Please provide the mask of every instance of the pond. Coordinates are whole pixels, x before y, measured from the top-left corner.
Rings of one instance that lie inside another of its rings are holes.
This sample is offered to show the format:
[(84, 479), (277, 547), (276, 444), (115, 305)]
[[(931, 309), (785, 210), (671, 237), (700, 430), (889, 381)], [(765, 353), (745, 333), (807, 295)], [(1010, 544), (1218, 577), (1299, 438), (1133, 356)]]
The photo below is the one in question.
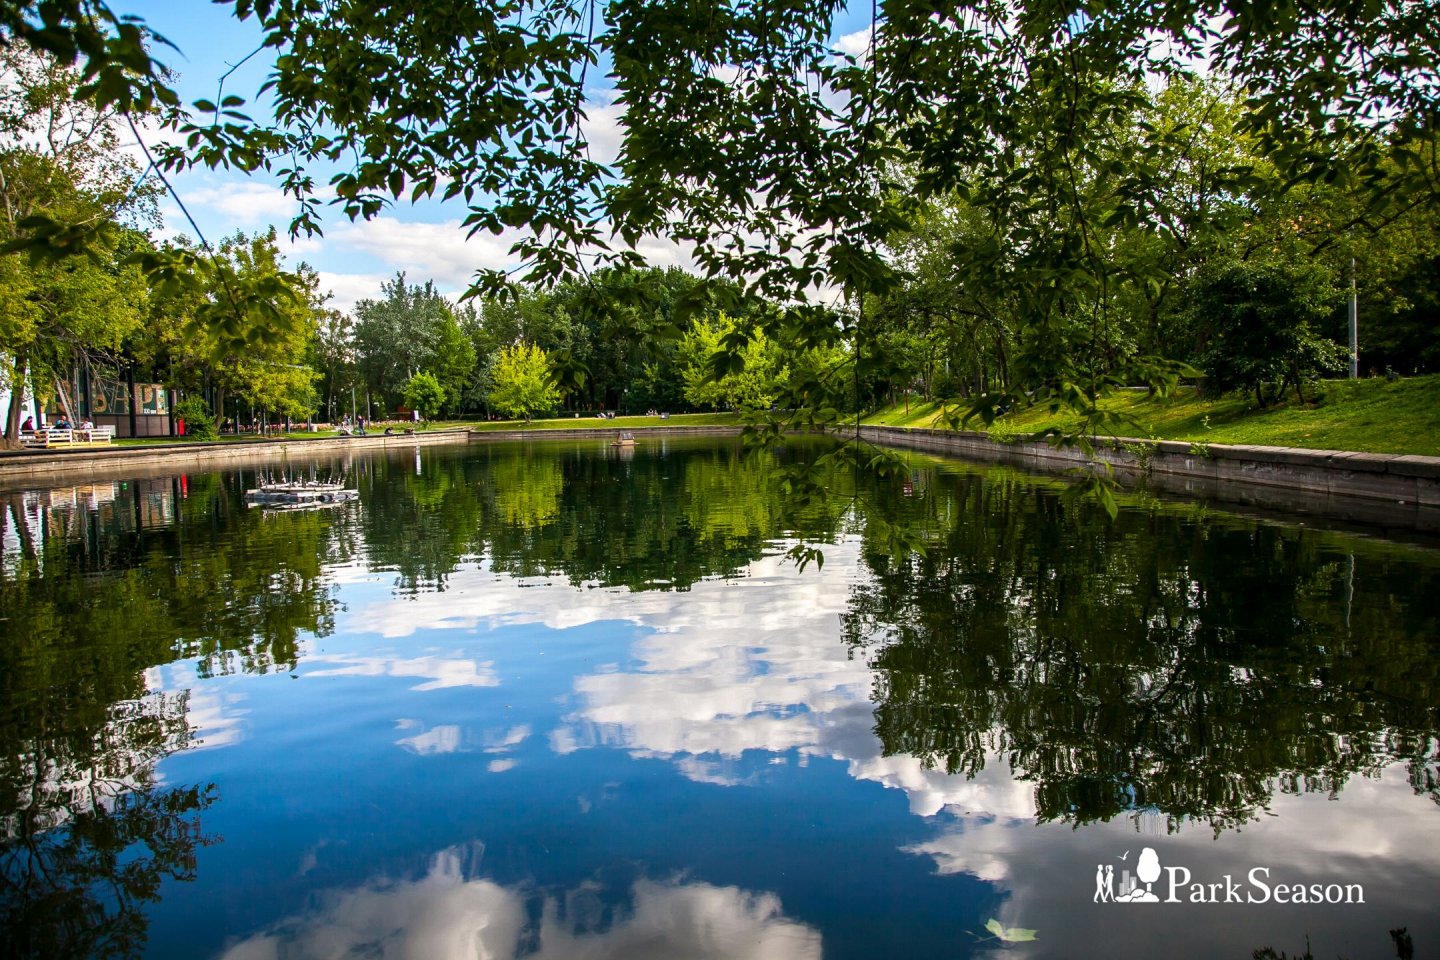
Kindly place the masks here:
[[(1440, 559), (1438, 547), (1128, 495), (1114, 521), (1052, 480), (907, 454), (910, 469), (882, 482), (811, 468), (819, 442), (749, 455), (736, 443), (643, 439), (631, 450), (576, 440), (422, 447), (286, 465), (287, 475), (341, 475), (360, 492), (359, 502), (300, 512), (246, 509), (242, 492), (277, 466), (122, 479), (5, 494), (0, 582), (0, 918), (15, 956), (217, 958), (747, 958), (1250, 956), (1257, 952), (1393, 958), (1407, 937), (1421, 957), (1440, 950)], [(792, 479), (807, 473), (830, 488), (829, 498), (801, 498)], [(822, 551), (803, 570), (786, 554), (799, 543)]]

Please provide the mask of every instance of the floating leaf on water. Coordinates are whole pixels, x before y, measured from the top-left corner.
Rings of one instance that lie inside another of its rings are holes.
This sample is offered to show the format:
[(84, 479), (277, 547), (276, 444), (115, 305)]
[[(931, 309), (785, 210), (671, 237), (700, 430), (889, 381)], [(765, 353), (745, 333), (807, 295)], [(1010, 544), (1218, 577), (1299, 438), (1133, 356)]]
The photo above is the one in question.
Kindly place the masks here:
[(1033, 929), (1015, 928), (1006, 928), (997, 918), (991, 918), (985, 925), (986, 930), (998, 939), (1006, 943), (1029, 942), (1037, 939), (1037, 931)]

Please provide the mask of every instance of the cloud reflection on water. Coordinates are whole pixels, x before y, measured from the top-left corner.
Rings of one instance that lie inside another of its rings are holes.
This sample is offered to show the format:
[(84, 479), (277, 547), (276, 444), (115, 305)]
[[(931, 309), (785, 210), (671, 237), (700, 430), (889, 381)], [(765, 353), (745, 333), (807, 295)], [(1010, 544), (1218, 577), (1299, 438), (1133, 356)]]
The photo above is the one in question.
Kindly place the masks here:
[(423, 631), (539, 623), (555, 631), (600, 622), (628, 621), (645, 630), (628, 651), (634, 667), (608, 669), (578, 677), (573, 686), (579, 704), (549, 736), (552, 749), (561, 754), (599, 746), (619, 747), (637, 757), (670, 760), (683, 775), (700, 782), (735, 786), (745, 780), (734, 764), (747, 750), (844, 761), (851, 776), (906, 792), (913, 814), (930, 817), (946, 807), (1013, 818), (1034, 816), (1031, 785), (1014, 781), (1003, 763), (990, 764), (974, 780), (927, 768), (910, 756), (886, 756), (873, 732), (872, 671), (838, 641), (840, 616), (847, 610), (848, 587), (861, 573), (858, 545), (850, 541), (829, 547), (823, 574), (799, 572), (777, 555), (753, 562), (749, 577), (698, 582), (689, 591), (636, 593), (620, 589), (575, 589), (553, 580), (537, 591), (534, 581), (497, 577), (480, 570), (456, 573), (444, 594), (419, 595), (403, 603), (353, 604), (341, 631), (365, 629), (394, 639)]
[[(607, 911), (597, 886), (583, 886), (559, 899), (484, 879), (467, 879), (462, 851), (451, 849), (435, 855), (425, 876), (417, 880), (374, 879), (357, 888), (321, 894), (318, 909), (288, 918), (226, 949), (221, 960), (338, 960), (362, 957), (384, 960), (510, 960), (523, 955), (538, 960), (666, 960), (677, 957), (699, 960), (819, 960), (821, 937), (814, 928), (787, 918), (776, 896), (696, 882), (639, 880), (631, 887), (629, 903)], [(539, 899), (539, 922), (532, 921), (531, 904)]]

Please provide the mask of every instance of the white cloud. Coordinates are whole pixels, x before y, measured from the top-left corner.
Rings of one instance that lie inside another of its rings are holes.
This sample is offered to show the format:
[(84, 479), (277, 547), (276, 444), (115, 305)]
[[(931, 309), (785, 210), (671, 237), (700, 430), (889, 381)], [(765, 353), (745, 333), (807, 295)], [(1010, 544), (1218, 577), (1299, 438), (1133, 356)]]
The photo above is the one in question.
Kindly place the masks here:
[(347, 313), (353, 311), (355, 303), (363, 299), (374, 299), (380, 296), (382, 283), (391, 279), (394, 274), (351, 274), (317, 271), (320, 283), (320, 290), (331, 293), (331, 299), (326, 306)]
[(455, 753), (461, 749), (461, 731), (457, 725), (439, 725), (427, 731), (395, 741), (397, 745), (423, 756)]
[(236, 227), (247, 227), (260, 224), (285, 224), (299, 211), (298, 204), (278, 187), (253, 180), (239, 180), (191, 189), (181, 196), (190, 208), (203, 207), (226, 218)]
[(307, 678), (354, 676), (417, 678), (428, 681), (410, 688), (418, 692), (460, 687), (491, 687), (500, 685), (493, 663), (467, 659), (455, 654), (447, 657), (436, 655), (410, 658), (314, 653), (305, 657), (306, 664), (337, 664), (327, 669), (309, 670), (303, 675)]
[(394, 217), (382, 215), (370, 220), (340, 223), (327, 230), (325, 243), (330, 246), (341, 244), (379, 260), (392, 270), (403, 270), (415, 281), (434, 280), (443, 291), (454, 293), (466, 289), (478, 268), (509, 268), (516, 265), (509, 248), (524, 235), (519, 230), (506, 230), (497, 236), (483, 231), (468, 239), (459, 219), (449, 219), (436, 223), (402, 221)]
[(872, 41), (873, 27), (868, 26), (863, 29), (840, 37), (833, 46), (836, 50), (854, 57), (858, 60), (863, 60), (868, 54)]
[(446, 850), (435, 856), (426, 876), (418, 880), (377, 879), (359, 888), (330, 893), (316, 911), (290, 918), (229, 948), (220, 960), (327, 960), (364, 955), (382, 960), (421, 958), (428, 960), (515, 960), (524, 941), (535, 945), (531, 960), (660, 960), (677, 956), (701, 960), (820, 960), (822, 940), (817, 930), (786, 917), (777, 896), (702, 883), (659, 883), (642, 879), (632, 887), (630, 909), (619, 911), (614, 923), (599, 931), (580, 924), (572, 913), (564, 917), (556, 900), (544, 899), (537, 924), (528, 918), (527, 897), (519, 889), (464, 877), (460, 851)]
[(962, 812), (984, 811), (1008, 817), (1033, 817), (1032, 785), (1010, 779), (1007, 765), (997, 759), (975, 780), (926, 768), (910, 755), (886, 757), (874, 729), (870, 668), (836, 640), (837, 624), (849, 601), (844, 587), (861, 573), (856, 543), (827, 546), (825, 577), (800, 573), (778, 555), (754, 561), (746, 578), (700, 582), (684, 593), (573, 588), (551, 580), (498, 578), (484, 570), (457, 572), (445, 594), (421, 594), (406, 604), (353, 605), (341, 630), (372, 631), (397, 639), (422, 630), (473, 630), (539, 622), (556, 631), (603, 621), (628, 621), (640, 628), (624, 669), (599, 669), (574, 681), (579, 704), (548, 737), (551, 749), (561, 754), (599, 746), (620, 747), (635, 756), (666, 760), (692, 780), (729, 786), (744, 782), (736, 763), (747, 750), (844, 761), (852, 777), (906, 792), (913, 813), (930, 817), (948, 806)]
[(589, 146), (589, 156), (594, 162), (611, 165), (618, 159), (623, 137), (623, 131), (619, 122), (624, 110), (623, 105), (612, 102), (614, 90), (591, 91), (592, 99), (585, 105), (586, 118), (581, 125), (583, 135)]
[(245, 695), (212, 683), (195, 684), (194, 668), (188, 663), (149, 668), (144, 674), (148, 692), (164, 692), (186, 695), (186, 720), (194, 736), (188, 750), (215, 749), (239, 743), (245, 736), (245, 718), (248, 711), (239, 705), (245, 701)]
[(507, 752), (520, 744), (530, 737), (532, 728), (528, 725), (518, 725), (498, 734), (487, 735), (486, 740), (485, 753), (502, 753)]

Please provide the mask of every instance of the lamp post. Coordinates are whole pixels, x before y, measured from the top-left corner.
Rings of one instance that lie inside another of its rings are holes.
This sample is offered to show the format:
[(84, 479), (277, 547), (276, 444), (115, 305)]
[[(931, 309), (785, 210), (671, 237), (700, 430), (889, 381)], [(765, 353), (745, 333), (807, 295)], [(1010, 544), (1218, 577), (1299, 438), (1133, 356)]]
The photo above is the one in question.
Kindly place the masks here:
[(1352, 254), (1350, 269), (1350, 295), (1348, 307), (1349, 365), (1349, 379), (1358, 379), (1358, 303), (1356, 281), (1356, 268), (1355, 259)]

